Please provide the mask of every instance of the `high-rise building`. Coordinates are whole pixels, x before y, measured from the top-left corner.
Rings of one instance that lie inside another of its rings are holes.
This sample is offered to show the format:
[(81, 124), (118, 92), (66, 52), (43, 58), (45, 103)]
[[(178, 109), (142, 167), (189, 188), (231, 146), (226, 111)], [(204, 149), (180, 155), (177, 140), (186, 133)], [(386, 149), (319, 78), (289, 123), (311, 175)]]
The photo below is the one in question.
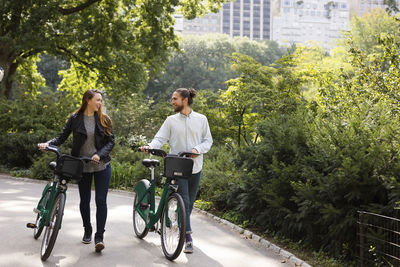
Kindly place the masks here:
[(231, 37), (238, 36), (245, 36), (256, 40), (270, 39), (270, 4), (271, 0), (235, 0), (237, 1), (225, 3), (219, 13), (213, 14), (209, 14), (203, 17), (192, 20), (187, 20), (180, 17), (176, 16), (177, 25), (176, 30), (185, 34), (196, 34), (219, 33), (224, 33), (230, 35)]
[[(372, 9), (379, 8), (385, 9), (388, 6), (385, 4), (385, 0), (348, 0), (348, 1), (350, 8), (351, 15), (355, 15), (359, 16), (371, 11)], [(398, 7), (400, 7), (400, 2), (399, 0), (395, 0), (395, 3), (396, 1)]]
[(228, 34), (231, 36), (245, 36), (251, 39), (270, 39), (270, 20), (271, 0), (237, 0), (234, 2), (229, 2), (224, 4), (222, 11), (222, 33)]
[(184, 34), (200, 34), (221, 33), (221, 12), (218, 13), (212, 13), (208, 14), (203, 17), (196, 18), (191, 20), (184, 19), (182, 15), (175, 16), (177, 23), (176, 25), (180, 25), (180, 29), (178, 31)]
[[(175, 30), (184, 34), (198, 34), (221, 33), (227, 34), (232, 37), (237, 36), (245, 36), (257, 40), (275, 40), (281, 45), (288, 45), (302, 43), (309, 41), (316, 41), (328, 49), (334, 46), (334, 41), (342, 37), (341, 33), (349, 28), (349, 21), (354, 14), (359, 16), (376, 8), (386, 8), (385, 0), (235, 0), (224, 4), (221, 10), (217, 13), (212, 13), (200, 18), (189, 20), (184, 19), (182, 15), (176, 15), (176, 21)], [(399, 8), (400, 8), (400, 0), (395, 0)]]
[(328, 0), (280, 0), (279, 14), (273, 16), (272, 27), (272, 34), (271, 39), (276, 41), (281, 45), (288, 45), (302, 43), (309, 41), (315, 41), (319, 43), (327, 49), (333, 46), (335, 40), (341, 38), (341, 32), (348, 29), (350, 11), (349, 6), (346, 0), (338, 0), (334, 1)]

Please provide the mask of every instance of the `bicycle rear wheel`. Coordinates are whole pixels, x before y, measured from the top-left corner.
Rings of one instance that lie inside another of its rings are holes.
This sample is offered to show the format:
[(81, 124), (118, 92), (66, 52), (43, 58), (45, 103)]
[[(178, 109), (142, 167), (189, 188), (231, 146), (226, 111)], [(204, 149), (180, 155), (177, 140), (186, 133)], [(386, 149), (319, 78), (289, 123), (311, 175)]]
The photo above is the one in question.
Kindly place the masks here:
[(65, 194), (59, 193), (57, 196), (50, 214), (50, 221), (49, 226), (46, 226), (41, 248), (41, 257), (42, 261), (47, 260), (51, 253), (58, 235), (59, 230), (61, 226), (61, 223), (64, 211), (65, 203)]
[[(133, 225), (136, 236), (141, 239), (143, 238), (148, 234), (149, 230), (150, 229), (146, 227), (146, 222), (140, 215), (135, 207), (137, 206), (138, 202), (138, 194), (136, 194), (134, 199), (133, 210)], [(142, 202), (144, 207), (148, 205), (146, 201), (144, 200)]]
[(182, 250), (184, 243), (185, 237), (186, 219), (186, 215), (184, 203), (182, 198), (178, 193), (174, 193), (169, 196), (168, 202), (163, 211), (161, 221), (161, 240), (163, 252), (166, 258), (171, 261), (177, 258), (180, 254)]
[[(38, 239), (40, 236), (44, 228), (44, 225), (40, 223), (42, 216), (38, 213), (36, 218), (34, 231), (33, 233), (34, 239)], [(49, 198), (50, 194), (50, 193), (49, 189), (45, 194), (45, 195), (41, 200), (38, 206), (42, 207), (46, 207), (47, 206), (47, 202)]]

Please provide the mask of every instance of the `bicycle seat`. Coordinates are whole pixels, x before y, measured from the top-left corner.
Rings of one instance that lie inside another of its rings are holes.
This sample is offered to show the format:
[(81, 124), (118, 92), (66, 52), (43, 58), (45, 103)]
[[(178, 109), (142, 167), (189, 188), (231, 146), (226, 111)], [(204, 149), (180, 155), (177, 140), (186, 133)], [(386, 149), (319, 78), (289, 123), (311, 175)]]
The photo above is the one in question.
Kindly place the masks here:
[(142, 163), (145, 167), (155, 167), (160, 165), (160, 161), (155, 159), (144, 159), (143, 158)]

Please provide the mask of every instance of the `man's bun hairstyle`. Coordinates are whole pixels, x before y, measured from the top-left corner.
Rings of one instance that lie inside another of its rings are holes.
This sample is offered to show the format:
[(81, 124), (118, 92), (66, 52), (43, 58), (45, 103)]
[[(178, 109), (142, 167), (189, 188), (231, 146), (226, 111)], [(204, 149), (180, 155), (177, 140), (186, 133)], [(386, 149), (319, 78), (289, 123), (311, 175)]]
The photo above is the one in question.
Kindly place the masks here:
[(188, 105), (190, 106), (193, 102), (193, 98), (195, 98), (196, 94), (196, 90), (192, 88), (186, 89), (188, 88), (178, 88), (180, 89), (176, 89), (175, 92), (178, 92), (181, 96), (183, 99), (188, 98)]

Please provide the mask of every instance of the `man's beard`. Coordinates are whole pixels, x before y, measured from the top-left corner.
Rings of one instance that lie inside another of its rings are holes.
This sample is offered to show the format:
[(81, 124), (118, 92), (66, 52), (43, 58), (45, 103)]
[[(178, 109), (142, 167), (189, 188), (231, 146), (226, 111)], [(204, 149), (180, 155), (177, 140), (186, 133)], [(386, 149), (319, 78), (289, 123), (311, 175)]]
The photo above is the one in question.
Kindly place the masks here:
[(183, 110), (184, 106), (182, 105), (178, 106), (174, 106), (174, 112), (181, 112)]

